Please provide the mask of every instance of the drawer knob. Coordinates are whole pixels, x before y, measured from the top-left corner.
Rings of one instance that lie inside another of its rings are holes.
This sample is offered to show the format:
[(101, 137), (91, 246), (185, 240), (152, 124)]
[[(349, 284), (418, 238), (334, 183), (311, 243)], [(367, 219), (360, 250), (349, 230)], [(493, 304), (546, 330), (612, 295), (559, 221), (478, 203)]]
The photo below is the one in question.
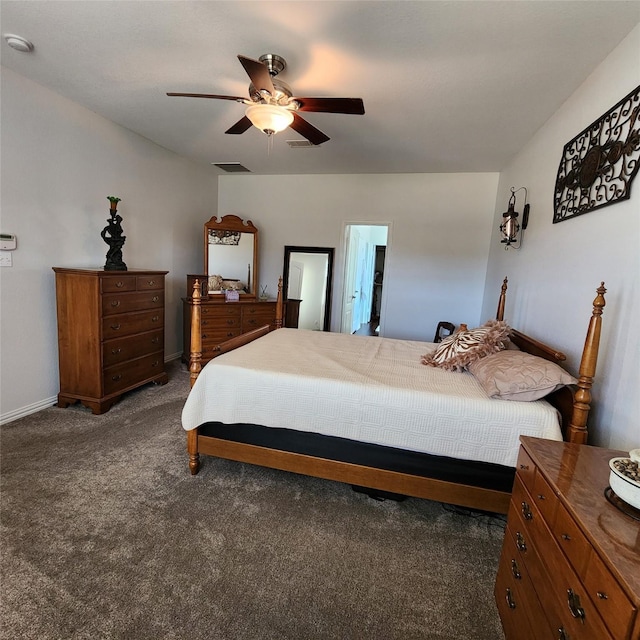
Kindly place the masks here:
[(117, 354), (121, 353), (121, 348), (112, 348), (111, 352), (113, 355), (117, 355)]
[(565, 631), (564, 627), (560, 627), (558, 630), (558, 640), (570, 640)]
[(563, 533), (562, 535), (561, 533), (561, 538), (565, 541), (571, 541), (571, 537), (569, 534), (565, 533)]
[(153, 316), (151, 319), (152, 322), (157, 322), (159, 320), (159, 316)]
[(599, 591), (596, 594), (599, 599), (606, 600), (608, 599), (608, 597), (606, 593)]
[(111, 306), (115, 308), (116, 307), (120, 306), (120, 301), (118, 300), (114, 300), (111, 302)]
[(518, 531), (516, 534), (516, 545), (519, 550), (525, 553), (527, 549), (526, 542), (522, 534)]
[(546, 499), (544, 495), (542, 494), (538, 494), (537, 497), (540, 500), (544, 500)]
[(155, 283), (155, 281), (153, 280), (149, 280), (148, 282), (148, 286), (153, 286)]
[(154, 303), (159, 301), (159, 296), (155, 296), (152, 298), (152, 302), (154, 302)]
[(120, 330), (121, 326), (120, 324), (114, 324), (116, 325), (111, 325), (110, 328), (114, 331)]
[(159, 342), (159, 338), (157, 336), (153, 338), (152, 337), (152, 341), (151, 339), (152, 344), (157, 344)]
[(529, 470), (529, 465), (520, 463), (519, 468), (522, 470)]
[(514, 577), (516, 579), (520, 580), (522, 577), (515, 559), (511, 559), (511, 570)]
[(512, 597), (511, 591), (510, 588), (506, 588), (506, 601), (510, 609), (514, 609), (516, 608), (516, 604)]
[(521, 505), (521, 509), (523, 517), (527, 520), (531, 520), (533, 517), (533, 515), (530, 509), (530, 507), (526, 501), (522, 501)]
[(152, 363), (152, 367), (157, 367), (159, 365), (159, 361), (157, 360)]
[(122, 378), (122, 375), (120, 374), (119, 374), (112, 376), (111, 380), (115, 382), (118, 381)]
[(227, 324), (229, 325), (233, 325), (234, 323), (235, 322), (231, 319), (229, 319), (228, 321), (227, 319)]
[(122, 288), (124, 286), (124, 282), (123, 281), (119, 281), (116, 283), (116, 287), (118, 288)]
[(571, 589), (567, 589), (567, 602), (571, 615), (575, 618), (580, 619), (583, 624), (585, 620), (585, 613), (584, 609), (580, 605), (580, 601), (579, 596)]

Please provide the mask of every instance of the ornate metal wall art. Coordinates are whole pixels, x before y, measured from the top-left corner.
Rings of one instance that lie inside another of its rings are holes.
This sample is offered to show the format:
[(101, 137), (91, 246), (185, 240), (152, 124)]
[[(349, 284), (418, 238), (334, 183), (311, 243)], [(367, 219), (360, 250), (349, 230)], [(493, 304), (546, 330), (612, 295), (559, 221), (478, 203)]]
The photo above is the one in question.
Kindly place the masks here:
[(640, 165), (640, 87), (637, 87), (611, 109), (565, 145), (557, 174), (554, 197), (554, 211), (553, 224), (629, 198), (631, 185)]

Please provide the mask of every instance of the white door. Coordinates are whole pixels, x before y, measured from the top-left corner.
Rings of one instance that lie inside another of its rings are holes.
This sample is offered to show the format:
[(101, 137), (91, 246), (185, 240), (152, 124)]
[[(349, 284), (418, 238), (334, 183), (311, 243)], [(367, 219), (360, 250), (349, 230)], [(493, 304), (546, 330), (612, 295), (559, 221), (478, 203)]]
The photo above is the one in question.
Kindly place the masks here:
[(358, 230), (352, 226), (347, 226), (345, 237), (346, 248), (345, 267), (345, 276), (343, 290), (343, 304), (342, 311), (341, 332), (351, 334), (360, 327), (353, 328), (354, 321), (358, 320), (354, 315), (354, 302), (358, 299), (359, 292), (356, 288), (356, 283), (358, 252), (360, 237)]

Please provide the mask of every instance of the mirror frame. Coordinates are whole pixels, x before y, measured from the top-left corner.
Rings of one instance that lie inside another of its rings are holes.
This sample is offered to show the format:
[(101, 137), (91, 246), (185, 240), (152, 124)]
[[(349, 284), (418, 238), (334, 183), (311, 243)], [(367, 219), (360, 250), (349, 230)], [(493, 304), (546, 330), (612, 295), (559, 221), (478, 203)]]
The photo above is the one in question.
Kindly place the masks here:
[[(214, 215), (209, 221), (204, 224), (204, 272), (207, 276), (211, 275), (209, 268), (209, 244), (208, 240), (210, 230), (221, 231), (229, 231), (253, 234), (253, 256), (252, 261), (249, 287), (249, 291), (241, 296), (241, 299), (257, 299), (258, 281), (258, 230), (250, 220), (244, 221), (239, 217), (235, 215), (226, 215), (220, 218)], [(224, 298), (224, 293), (220, 294), (214, 294), (208, 293), (209, 298)]]
[(283, 298), (285, 305), (288, 297), (289, 270), (292, 253), (307, 253), (326, 254), (328, 262), (327, 269), (326, 291), (325, 302), (325, 309), (323, 323), (323, 331), (330, 332), (332, 289), (333, 274), (334, 248), (320, 247), (297, 246), (285, 245), (284, 250), (283, 281)]

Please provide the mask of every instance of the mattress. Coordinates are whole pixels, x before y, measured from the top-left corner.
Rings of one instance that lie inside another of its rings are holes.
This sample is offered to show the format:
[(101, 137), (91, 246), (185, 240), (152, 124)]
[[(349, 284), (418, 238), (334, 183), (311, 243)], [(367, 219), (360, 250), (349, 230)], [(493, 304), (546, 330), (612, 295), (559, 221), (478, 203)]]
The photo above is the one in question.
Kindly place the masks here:
[(270, 333), (240, 348), (211, 360), (202, 370), (183, 408), (182, 423), (184, 429), (189, 430), (209, 422), (254, 424), (309, 432), (465, 460), (474, 460), (514, 467), (517, 459), (520, 434), (562, 441), (558, 415), (555, 409), (545, 401), (517, 402), (489, 398), (471, 374), (445, 371), (420, 364), (420, 357), (437, 347), (432, 343), (283, 328)]

